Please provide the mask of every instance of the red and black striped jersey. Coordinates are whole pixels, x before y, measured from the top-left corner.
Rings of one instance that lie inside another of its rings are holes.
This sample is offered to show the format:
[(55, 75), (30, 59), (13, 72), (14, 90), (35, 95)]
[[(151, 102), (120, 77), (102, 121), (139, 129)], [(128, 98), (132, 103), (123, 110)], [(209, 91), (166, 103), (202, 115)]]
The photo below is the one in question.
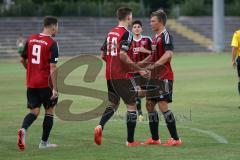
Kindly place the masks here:
[(27, 63), (27, 87), (32, 88), (44, 88), (49, 87), (50, 67), (50, 63), (57, 63), (58, 59), (58, 46), (56, 41), (49, 35), (44, 34), (40, 33), (41, 34), (35, 34), (30, 36), (27, 40), (22, 54), (21, 57), (28, 60)]
[(124, 26), (117, 26), (113, 28), (112, 28), (110, 32), (107, 35), (107, 37), (102, 47), (101, 46), (101, 51), (103, 51), (104, 55), (102, 58), (106, 61), (106, 68), (105, 75), (107, 80), (112, 79), (122, 79), (126, 78), (127, 73), (131, 70), (128, 66), (121, 61), (119, 55), (120, 57), (120, 50), (124, 50), (126, 53), (129, 50), (132, 40), (133, 37), (131, 32), (127, 30)]
[(152, 41), (150, 37), (146, 36), (142, 36), (140, 37), (142, 38), (138, 39), (133, 38), (133, 40), (131, 44), (131, 46), (128, 52), (129, 57), (130, 57), (133, 62), (137, 62), (141, 61), (146, 58), (149, 54), (140, 52), (140, 47), (143, 47), (148, 50), (151, 50)]
[[(153, 39), (152, 44), (152, 60), (150, 61), (154, 62), (158, 61), (163, 55), (165, 52), (169, 50), (172, 51), (174, 50), (173, 42), (173, 38), (172, 37), (166, 29), (164, 29), (160, 34), (156, 34), (152, 39)], [(174, 77), (171, 65), (171, 60), (164, 64), (165, 71), (164, 72), (166, 73), (163, 73), (162, 68), (156, 68), (156, 69), (151, 72), (153, 78), (161, 78), (171, 80), (175, 79), (174, 78)]]

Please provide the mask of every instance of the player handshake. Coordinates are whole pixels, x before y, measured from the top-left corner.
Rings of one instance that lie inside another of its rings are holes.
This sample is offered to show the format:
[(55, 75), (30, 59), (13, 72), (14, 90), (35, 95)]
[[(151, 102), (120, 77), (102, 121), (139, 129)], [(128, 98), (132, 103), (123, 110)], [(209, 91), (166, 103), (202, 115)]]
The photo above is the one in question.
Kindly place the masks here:
[[(159, 109), (162, 113), (165, 119), (167, 127), (171, 136), (163, 145), (166, 146), (177, 146), (182, 144), (177, 132), (175, 119), (173, 113), (168, 108), (168, 103), (172, 103), (173, 79), (173, 72), (170, 64), (173, 54), (173, 44), (172, 37), (165, 27), (167, 19), (166, 13), (162, 10), (155, 11), (151, 15), (151, 23), (152, 30), (156, 33), (152, 40), (150, 37), (142, 35), (142, 22), (138, 20), (132, 21), (132, 10), (126, 7), (122, 7), (117, 10), (117, 17), (119, 21), (119, 24), (111, 29), (107, 34), (105, 41), (101, 48), (101, 55), (106, 64), (106, 77), (107, 83), (109, 104), (106, 108), (98, 124), (94, 130), (94, 140), (95, 144), (100, 145), (102, 144), (103, 129), (118, 108), (120, 103), (120, 99), (122, 99), (127, 107), (126, 117), (127, 135), (126, 146), (130, 147), (144, 145), (161, 145), (161, 142), (158, 131), (159, 121), (158, 113), (155, 106), (158, 105)], [(143, 116), (141, 108), (141, 98), (146, 97), (146, 109), (148, 113), (149, 125), (151, 137), (144, 142), (135, 141), (134, 137), (137, 119), (141, 120)], [(127, 29), (131, 25), (133, 34)]]

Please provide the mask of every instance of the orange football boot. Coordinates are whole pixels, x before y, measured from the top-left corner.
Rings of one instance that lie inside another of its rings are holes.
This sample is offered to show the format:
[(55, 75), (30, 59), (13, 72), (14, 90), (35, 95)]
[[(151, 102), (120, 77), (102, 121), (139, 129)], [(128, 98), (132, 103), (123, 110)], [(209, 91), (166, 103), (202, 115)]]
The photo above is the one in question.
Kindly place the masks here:
[(144, 145), (160, 145), (161, 143), (160, 139), (158, 140), (154, 140), (151, 138), (147, 139), (144, 143)]
[(142, 146), (143, 144), (143, 143), (136, 141), (135, 141), (131, 143), (130, 142), (126, 142), (126, 146), (129, 147)]
[(25, 134), (25, 129), (21, 128), (23, 129), (19, 129), (18, 134), (18, 139), (17, 144), (20, 151), (24, 151), (25, 149), (25, 136), (26, 132)]
[(99, 125), (94, 129), (94, 140), (97, 145), (101, 145), (102, 141), (102, 127), (103, 126)]
[(174, 140), (173, 138), (169, 138), (171, 139), (168, 139), (166, 143), (162, 145), (165, 146), (178, 146), (182, 144), (182, 142), (179, 138), (179, 140)]

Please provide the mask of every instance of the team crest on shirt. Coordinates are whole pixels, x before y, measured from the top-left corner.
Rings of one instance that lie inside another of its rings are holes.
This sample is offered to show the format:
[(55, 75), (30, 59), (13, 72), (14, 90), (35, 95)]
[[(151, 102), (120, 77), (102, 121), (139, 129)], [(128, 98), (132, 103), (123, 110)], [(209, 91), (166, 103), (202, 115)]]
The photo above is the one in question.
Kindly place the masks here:
[(143, 40), (142, 42), (141, 40), (141, 45), (144, 46), (147, 44), (147, 41)]

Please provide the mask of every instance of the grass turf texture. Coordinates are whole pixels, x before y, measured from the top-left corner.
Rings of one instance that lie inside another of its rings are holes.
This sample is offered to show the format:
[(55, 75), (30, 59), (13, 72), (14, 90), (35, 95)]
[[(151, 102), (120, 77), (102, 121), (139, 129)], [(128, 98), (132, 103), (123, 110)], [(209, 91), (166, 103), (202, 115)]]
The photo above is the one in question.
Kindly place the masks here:
[[(124, 116), (126, 109), (122, 103), (115, 117), (105, 127), (102, 146), (96, 146), (93, 142), (93, 129), (97, 125), (99, 118), (93, 120), (82, 122), (77, 121), (73, 122), (67, 122), (55, 118), (55, 124), (51, 135), (50, 142), (58, 144), (59, 148), (47, 150), (39, 150), (38, 147), (42, 131), (43, 109), (41, 115), (28, 131), (27, 139), (27, 147), (25, 152), (19, 152), (16, 145), (17, 135), (17, 130), (20, 126), (24, 117), (27, 112), (26, 105), (25, 73), (23, 68), (16, 60), (0, 61), (0, 128), (0, 159), (8, 160), (29, 159), (43, 160), (48, 159), (64, 160), (68, 159), (75, 160), (83, 159), (94, 160), (120, 160), (127, 159), (132, 160), (149, 159), (153, 160), (157, 159), (172, 160), (172, 159), (185, 160), (195, 159), (202, 160), (223, 160), (228, 159), (235, 160), (240, 159), (240, 138), (239, 133), (240, 129), (239, 120), (240, 120), (239, 97), (237, 91), (237, 82), (236, 71), (232, 70), (230, 57), (225, 55), (176, 55), (173, 60), (173, 66), (175, 71), (174, 98), (174, 103), (171, 104), (171, 108), (174, 112), (178, 120), (177, 123), (179, 134), (184, 143), (182, 147), (174, 147), (168, 148), (160, 146), (146, 146), (131, 148), (125, 147), (126, 133), (126, 128), (125, 121), (118, 117)], [(66, 80), (67, 84), (79, 85), (96, 89), (106, 91), (106, 82), (104, 79), (104, 68), (95, 82), (89, 84), (82, 81), (86, 69), (86, 65), (72, 72)], [(59, 99), (68, 98), (75, 99), (70, 111), (74, 113), (79, 113), (90, 110), (96, 107), (101, 101), (92, 98), (70, 95), (61, 95)], [(147, 121), (137, 124), (135, 140), (145, 141), (150, 136), (149, 129)], [(169, 137), (168, 131), (162, 118), (160, 124), (160, 137), (163, 142)], [(214, 133), (228, 140), (227, 144), (221, 143), (208, 133)], [(204, 133), (190, 129), (195, 128), (202, 130)], [(190, 109), (191, 111), (191, 120), (190, 117)]]

